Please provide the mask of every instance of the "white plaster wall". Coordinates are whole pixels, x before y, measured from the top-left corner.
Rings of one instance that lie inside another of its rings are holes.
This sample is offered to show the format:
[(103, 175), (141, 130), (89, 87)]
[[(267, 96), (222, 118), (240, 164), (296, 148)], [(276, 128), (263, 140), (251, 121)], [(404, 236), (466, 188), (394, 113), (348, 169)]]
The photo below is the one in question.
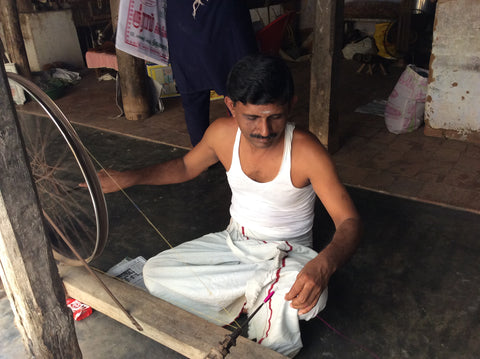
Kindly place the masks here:
[(80, 68), (85, 66), (82, 55), (75, 27), (73, 22), (71, 10), (50, 11), (34, 13), (26, 13), (20, 14), (21, 27), (29, 63), (31, 71), (41, 71), (44, 65), (54, 62), (63, 62)]
[(480, 0), (438, 0), (430, 69), (430, 77), (427, 94), (427, 101), (425, 111), (425, 119), (430, 127), (437, 129), (453, 130), (466, 135), (473, 131), (480, 131)]

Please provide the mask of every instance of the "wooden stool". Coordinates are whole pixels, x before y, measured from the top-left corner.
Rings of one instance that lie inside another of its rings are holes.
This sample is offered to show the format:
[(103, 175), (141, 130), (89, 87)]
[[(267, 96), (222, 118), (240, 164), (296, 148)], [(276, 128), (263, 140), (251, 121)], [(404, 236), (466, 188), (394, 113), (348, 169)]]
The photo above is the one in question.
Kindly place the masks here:
[(353, 59), (361, 63), (360, 67), (358, 68), (356, 72), (361, 73), (366, 67), (367, 69), (366, 73), (373, 76), (373, 72), (377, 66), (379, 67), (383, 75), (387, 74), (385, 67), (383, 65), (383, 58), (379, 56), (370, 54), (354, 54)]

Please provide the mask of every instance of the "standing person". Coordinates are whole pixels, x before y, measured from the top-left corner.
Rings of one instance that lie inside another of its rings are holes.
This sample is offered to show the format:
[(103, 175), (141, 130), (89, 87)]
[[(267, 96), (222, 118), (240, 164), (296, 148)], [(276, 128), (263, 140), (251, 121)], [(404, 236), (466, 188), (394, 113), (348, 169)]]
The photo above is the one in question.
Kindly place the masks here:
[(210, 123), (209, 119), (210, 93), (212, 89), (221, 95), (225, 95), (226, 79), (231, 68), (241, 57), (257, 52), (257, 47), (249, 11), (244, 0), (168, 0), (167, 4), (166, 21), (171, 66), (177, 87), (180, 93), (188, 131), (193, 146), (198, 144)]
[[(332, 274), (352, 256), (359, 242), (361, 233), (361, 221), (352, 201), (338, 177), (328, 153), (311, 133), (298, 129), (287, 120), (294, 102), (293, 81), (288, 67), (281, 59), (263, 55), (246, 56), (234, 66), (228, 78), (226, 104), (233, 116), (218, 119), (211, 124), (200, 143), (183, 157), (141, 169), (123, 172), (109, 171), (114, 181), (104, 173), (98, 173), (105, 193), (140, 184), (156, 185), (184, 182), (194, 178), (219, 160), (225, 168), (232, 193), (230, 210), (231, 222), (225, 231), (209, 234), (160, 253), (148, 260), (144, 268), (144, 282), (152, 294), (219, 325), (230, 324), (243, 310), (252, 313), (268, 295), (274, 294), (249, 323), (248, 334), (250, 338), (283, 354), (293, 357), (302, 347), (299, 319), (312, 319), (326, 306), (328, 282)], [(335, 224), (336, 231), (329, 244), (317, 254), (312, 248), (312, 229), (314, 217), (314, 202), (318, 196)]]

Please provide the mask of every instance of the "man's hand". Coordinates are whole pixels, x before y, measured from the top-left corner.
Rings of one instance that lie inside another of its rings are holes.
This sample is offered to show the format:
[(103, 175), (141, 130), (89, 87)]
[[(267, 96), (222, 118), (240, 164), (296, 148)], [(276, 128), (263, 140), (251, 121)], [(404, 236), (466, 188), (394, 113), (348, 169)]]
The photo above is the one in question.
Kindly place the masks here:
[(307, 263), (297, 276), (296, 280), (289, 292), (285, 296), (285, 300), (291, 301), (291, 307), (299, 310), (298, 314), (301, 315), (309, 312), (317, 303), (323, 291), (327, 288), (329, 279), (331, 275), (328, 263), (321, 254)]
[(329, 280), (333, 273), (349, 259), (357, 248), (362, 232), (362, 223), (358, 217), (352, 217), (341, 221), (337, 228), (330, 244), (325, 248), (313, 259), (307, 263), (297, 276), (296, 280), (292, 287), (285, 297), (287, 301), (291, 301), (291, 307), (298, 309), (300, 315), (307, 313), (315, 306), (322, 292), (327, 288)]
[[(121, 189), (126, 188), (132, 185), (131, 177), (128, 172), (122, 172), (114, 170), (108, 170), (108, 175), (106, 170), (103, 169), (97, 173), (97, 175), (104, 193), (109, 193), (118, 191)], [(78, 187), (87, 187), (86, 183), (80, 183)]]

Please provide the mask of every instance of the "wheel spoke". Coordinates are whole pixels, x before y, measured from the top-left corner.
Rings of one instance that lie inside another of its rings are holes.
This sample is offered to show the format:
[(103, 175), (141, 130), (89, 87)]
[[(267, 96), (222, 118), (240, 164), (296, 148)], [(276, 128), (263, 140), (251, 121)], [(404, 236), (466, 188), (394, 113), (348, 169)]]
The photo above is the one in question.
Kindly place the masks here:
[[(108, 231), (108, 218), (104, 197), (94, 167), (77, 134), (69, 122), (63, 114), (48, 96), (33, 83), (17, 75), (8, 73), (8, 77), (24, 88), (44, 109), (48, 117), (42, 117), (25, 114), (18, 115), (21, 130), (27, 152), (33, 178), (38, 194), (40, 205), (59, 229), (64, 233), (73, 244), (84, 260), (89, 261), (100, 254), (106, 243)], [(73, 253), (48, 223), (46, 228), (56, 255), (59, 259), (68, 261), (72, 264), (79, 264)], [(77, 187), (82, 182), (87, 183), (87, 188)]]

